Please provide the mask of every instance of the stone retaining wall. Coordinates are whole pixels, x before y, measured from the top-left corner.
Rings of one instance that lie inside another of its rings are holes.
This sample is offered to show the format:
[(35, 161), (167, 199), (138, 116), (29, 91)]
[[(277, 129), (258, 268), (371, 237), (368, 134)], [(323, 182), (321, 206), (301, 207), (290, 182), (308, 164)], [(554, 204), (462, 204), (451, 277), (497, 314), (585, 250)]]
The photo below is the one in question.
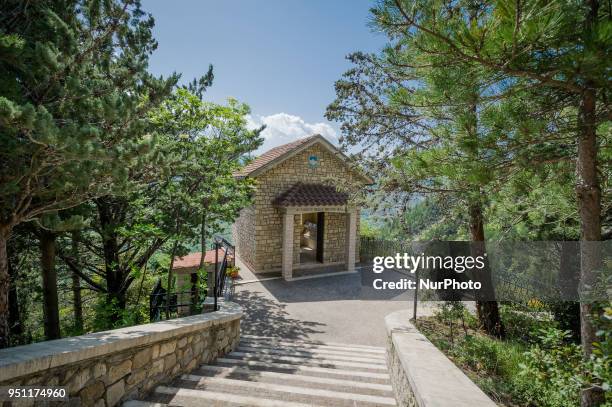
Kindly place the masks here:
[(401, 310), (388, 315), (385, 320), (388, 337), (387, 344), (387, 362), (392, 386), (399, 406), (422, 407), (496, 407), (495, 403), (452, 362), (409, 322), (412, 314), (407, 310)]
[(237, 346), (240, 336), (240, 320), (243, 310), (235, 303), (222, 303), (220, 311), (182, 318), (39, 343), (0, 350), (0, 386), (36, 385), (47, 386), (65, 386), (72, 406), (112, 407), (125, 400), (141, 398), (158, 384), (168, 382), (178, 376), (231, 351)]

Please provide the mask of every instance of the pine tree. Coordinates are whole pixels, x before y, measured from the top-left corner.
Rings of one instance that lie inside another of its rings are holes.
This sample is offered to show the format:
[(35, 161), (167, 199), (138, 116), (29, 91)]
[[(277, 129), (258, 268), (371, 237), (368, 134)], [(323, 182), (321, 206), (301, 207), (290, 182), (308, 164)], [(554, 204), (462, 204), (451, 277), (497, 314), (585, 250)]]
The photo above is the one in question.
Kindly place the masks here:
[(123, 162), (145, 162), (149, 140), (145, 135), (146, 113), (169, 93), (177, 78), (173, 76), (167, 80), (154, 78), (147, 71), (148, 56), (157, 46), (151, 34), (154, 19), (142, 12), (139, 1), (125, 0), (105, 1), (84, 0), (36, 2), (3, 1), (0, 19), (0, 88), (3, 92), (0, 96), (0, 171), (0, 348), (8, 345), (8, 296), (10, 291), (6, 247), (14, 227), (49, 213), (76, 206), (90, 199), (124, 189), (127, 173)]
[[(374, 11), (377, 25), (387, 33), (391, 42), (380, 56), (355, 53), (351, 58), (355, 65), (336, 85), (338, 98), (328, 109), (328, 118), (342, 121), (346, 145), (378, 145), (380, 149), (376, 157), (384, 174), (381, 180), (381, 191), (385, 193), (396, 190), (404, 191), (412, 197), (426, 195), (451, 196), (464, 207), (470, 238), (476, 250), (484, 251), (485, 231), (484, 213), (490, 190), (504, 179), (503, 164), (507, 158), (484, 118), (487, 112), (486, 98), (491, 74), (474, 64), (461, 61), (450, 65), (443, 57), (423, 51), (431, 46), (427, 38), (417, 35), (407, 35), (389, 23), (392, 11), (384, 7)], [(487, 332), (495, 336), (503, 336), (504, 332), (496, 302), (488, 295), (477, 303), (479, 320)], [(487, 293), (494, 292), (490, 274), (485, 274), (482, 281)], [(470, 10), (466, 10), (466, 18), (470, 18)], [(380, 163), (383, 159), (390, 164)]]
[[(573, 108), (576, 113), (573, 122), (577, 147), (576, 168), (576, 193), (580, 218), (581, 242), (601, 241), (601, 168), (598, 162), (599, 150), (604, 141), (598, 131), (610, 116), (607, 93), (610, 88), (610, 67), (612, 38), (610, 27), (611, 3), (594, 0), (564, 0), (545, 2), (534, 0), (500, 0), (492, 6), (487, 2), (470, 0), (457, 2), (406, 0), (388, 0), (383, 2), (383, 8), (390, 10), (388, 23), (398, 30), (422, 36), (432, 45), (425, 51), (445, 57), (448, 64), (458, 61), (473, 63), (500, 75), (498, 82), (503, 90), (503, 96), (528, 88), (550, 94), (556, 109)], [(586, 287), (592, 286), (602, 261), (595, 244), (584, 243), (581, 254), (581, 286)], [(594, 304), (584, 301), (581, 305), (581, 338), (585, 358), (589, 359), (596, 337), (592, 319)], [(603, 393), (593, 387), (583, 391), (582, 406), (598, 405)], [(475, 18), (465, 18), (463, 11), (467, 8), (478, 9)]]

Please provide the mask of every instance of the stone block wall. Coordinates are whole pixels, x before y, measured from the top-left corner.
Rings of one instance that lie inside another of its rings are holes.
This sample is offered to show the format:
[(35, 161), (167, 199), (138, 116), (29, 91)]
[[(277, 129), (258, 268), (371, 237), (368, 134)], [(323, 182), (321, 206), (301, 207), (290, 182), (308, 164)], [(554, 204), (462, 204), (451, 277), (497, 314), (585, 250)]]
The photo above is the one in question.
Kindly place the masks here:
[(254, 269), (255, 265), (256, 247), (256, 242), (255, 238), (256, 234), (255, 226), (256, 220), (256, 211), (255, 206), (250, 206), (242, 209), (239, 216), (232, 226), (232, 234), (233, 242), (237, 249), (240, 260), (250, 268)]
[(438, 407), (442, 406), (465, 407), (496, 407), (495, 403), (452, 362), (409, 322), (412, 315), (409, 310), (400, 310), (385, 316), (385, 322), (387, 333), (387, 363), (392, 387), (399, 406), (420, 407)]
[(237, 304), (223, 303), (220, 311), (166, 321), (69, 338), (0, 350), (0, 386), (66, 386), (70, 406), (113, 407), (126, 400), (142, 398), (157, 385), (171, 381), (178, 376), (189, 372), (201, 364), (209, 362), (237, 347), (240, 336), (240, 319), (243, 311)]
[(344, 213), (325, 213), (324, 237), (325, 243), (323, 255), (324, 257), (324, 262), (341, 262), (345, 261), (346, 226), (346, 219), (347, 215)]
[(414, 393), (411, 388), (408, 377), (401, 363), (397, 350), (394, 346), (391, 335), (387, 337), (387, 364), (391, 381), (395, 396), (399, 406), (408, 407), (417, 407), (418, 405)]
[[(282, 214), (281, 210), (272, 206), (272, 200), (297, 182), (312, 183), (323, 183), (334, 182), (343, 184), (361, 182), (342, 160), (320, 144), (316, 144), (290, 158), (256, 178), (258, 184), (254, 198), (255, 214), (255, 235), (253, 239), (255, 246), (255, 260), (250, 267), (257, 272), (275, 271), (280, 270), (282, 259)], [(314, 168), (309, 167), (308, 158), (315, 154), (318, 158), (318, 166)], [(241, 259), (244, 257), (242, 248), (236, 240), (237, 250)], [(299, 263), (299, 256), (294, 249), (294, 264)], [(296, 245), (299, 250), (299, 237)], [(342, 247), (345, 241), (341, 241)]]

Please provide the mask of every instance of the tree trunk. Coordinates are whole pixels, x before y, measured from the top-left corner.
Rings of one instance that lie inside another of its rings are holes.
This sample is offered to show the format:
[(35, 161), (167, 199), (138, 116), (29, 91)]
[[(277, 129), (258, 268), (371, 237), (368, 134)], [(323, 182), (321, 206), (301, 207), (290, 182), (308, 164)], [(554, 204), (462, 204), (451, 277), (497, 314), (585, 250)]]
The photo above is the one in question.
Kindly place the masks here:
[[(601, 267), (601, 260), (597, 245), (588, 242), (601, 241), (601, 192), (597, 172), (598, 166), (597, 162), (598, 148), (596, 129), (596, 94), (593, 84), (590, 80), (585, 80), (585, 89), (582, 94), (579, 112), (579, 128), (576, 190), (581, 223), (581, 274), (580, 283), (581, 292), (586, 288), (593, 285), (596, 279), (595, 271)], [(596, 337), (596, 327), (593, 321), (593, 315), (597, 307), (591, 302), (584, 302), (580, 304), (581, 324), (581, 341), (585, 360), (590, 359)], [(598, 0), (585, 0), (586, 12), (584, 23), (584, 37), (587, 45), (596, 23), (599, 6)], [(583, 390), (581, 396), (581, 407), (588, 407), (600, 405), (604, 400), (604, 392), (600, 389), (591, 387)], [(587, 48), (584, 53), (592, 51)]]
[(166, 311), (166, 318), (169, 319), (170, 317), (170, 301), (172, 297), (173, 275), (174, 260), (176, 255), (176, 253), (178, 246), (178, 240), (175, 240), (173, 244), (170, 263), (168, 272), (167, 285)]
[(61, 338), (60, 329), (57, 282), (57, 272), (55, 266), (55, 244), (56, 234), (42, 230), (39, 237), (40, 243), (42, 276), (43, 288), (43, 304), (44, 326), (45, 338), (49, 340)]
[(202, 270), (205, 266), (206, 242), (206, 215), (207, 214), (203, 213), (201, 219), (201, 229), (200, 234), (201, 242), (200, 240), (201, 250), (201, 255), (199, 267)]
[[(72, 284), (73, 302), (74, 324), (74, 328), (77, 333), (83, 333), (83, 321), (82, 298), (81, 293), (80, 278), (76, 273), (72, 273)], [(79, 232), (76, 231), (72, 233), (72, 254), (74, 259), (77, 264), (79, 264), (79, 253), (78, 249), (79, 239)]]
[(0, 225), (0, 348), (5, 348), (9, 346), (9, 303), (10, 281), (8, 266), (7, 244), (12, 228), (7, 225)]
[[(597, 172), (597, 143), (595, 117), (596, 107), (596, 98), (594, 89), (588, 88), (583, 92), (580, 110), (580, 133), (578, 143), (577, 178), (577, 184), (576, 188), (581, 224), (581, 274), (580, 283), (582, 292), (588, 287), (593, 285), (596, 279), (595, 270), (601, 267), (601, 259), (596, 244), (588, 243), (601, 240), (601, 195)], [(589, 359), (593, 349), (593, 344), (596, 340), (596, 328), (593, 322), (594, 304), (590, 302), (582, 302), (580, 306), (581, 324), (581, 341), (585, 360)], [(604, 394), (600, 389), (589, 388), (582, 391), (581, 400), (582, 407), (596, 406), (603, 402)], [(597, 2), (589, 2), (593, 5)]]
[(559, 242), (559, 254), (560, 258), (559, 263), (559, 268), (558, 283), (561, 294), (561, 300), (566, 301), (576, 301), (578, 298), (578, 287), (580, 279), (579, 270), (579, 264), (580, 258), (579, 251), (580, 245), (578, 241), (566, 241), (562, 242)]
[(199, 267), (197, 272), (191, 275), (192, 293), (192, 304), (196, 304), (199, 300), (200, 293), (199, 292), (199, 279), (200, 273), (204, 273), (206, 271), (205, 266), (206, 244), (206, 213), (204, 212), (201, 217), (200, 243), (201, 249), (201, 254)]
[(11, 338), (17, 339), (13, 345), (21, 343), (23, 332), (23, 327), (19, 305), (16, 285), (15, 283), (17, 279), (17, 270), (14, 269), (10, 255), (8, 258), (8, 266), (10, 279), (9, 304), (9, 325)]
[[(145, 280), (147, 272), (147, 263), (145, 263), (142, 270), (142, 275), (139, 286), (138, 291), (137, 297), (135, 303), (138, 304), (140, 303), (140, 299), (141, 299)], [(140, 321), (140, 316), (137, 316), (137, 320)]]
[(119, 246), (114, 213), (116, 202), (112, 202), (112, 198), (105, 197), (96, 199), (101, 231), (105, 264), (105, 274), (107, 293), (106, 303), (110, 307), (109, 322), (113, 325), (122, 318), (122, 311), (125, 310), (126, 302), (124, 288), (124, 276), (120, 265)]
[[(488, 334), (495, 337), (502, 338), (505, 334), (504, 329), (499, 312), (498, 303), (491, 300), (494, 290), (489, 267), (487, 261), (485, 260), (486, 267), (482, 271), (483, 274), (480, 280), (485, 297), (481, 300), (477, 300), (476, 305), (478, 318), (481, 325)], [(485, 252), (485, 239), (483, 219), (482, 206), (480, 202), (471, 203), (469, 210), (470, 214), (470, 231), (473, 249), (472, 256), (484, 256)]]

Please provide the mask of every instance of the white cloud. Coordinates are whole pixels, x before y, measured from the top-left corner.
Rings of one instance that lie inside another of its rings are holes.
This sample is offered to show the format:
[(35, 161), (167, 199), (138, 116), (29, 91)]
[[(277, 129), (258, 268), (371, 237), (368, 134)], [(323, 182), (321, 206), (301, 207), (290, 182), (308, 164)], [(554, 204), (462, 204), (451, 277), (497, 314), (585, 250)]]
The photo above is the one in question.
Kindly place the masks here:
[(317, 123), (307, 123), (301, 117), (292, 115), (285, 113), (278, 113), (268, 116), (248, 116), (248, 128), (256, 128), (262, 125), (266, 125), (266, 129), (261, 133), (265, 140), (262, 146), (255, 154), (258, 154), (276, 146), (288, 143), (300, 138), (306, 137), (315, 134), (320, 134), (331, 142), (337, 145), (337, 136), (336, 132), (329, 124), (321, 122)]

